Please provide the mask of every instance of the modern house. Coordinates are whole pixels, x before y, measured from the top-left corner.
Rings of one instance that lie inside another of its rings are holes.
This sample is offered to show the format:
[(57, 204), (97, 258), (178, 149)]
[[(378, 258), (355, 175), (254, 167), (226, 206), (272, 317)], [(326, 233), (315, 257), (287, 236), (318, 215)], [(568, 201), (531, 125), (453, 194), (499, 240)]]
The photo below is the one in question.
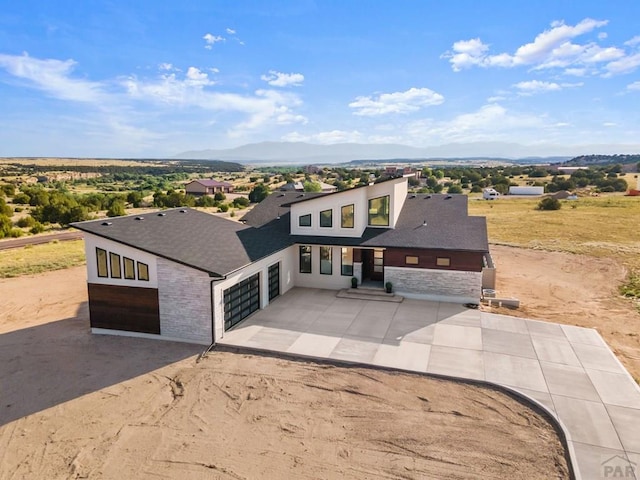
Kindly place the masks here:
[(490, 264), (485, 218), (467, 215), (467, 197), (463, 195), (415, 195), (407, 193), (407, 179), (400, 177), (331, 194), (287, 192), (274, 192), (243, 217), (242, 223), (186, 208), (171, 209), (139, 216), (128, 216), (77, 223), (72, 226), (85, 232), (90, 317), (92, 330), (97, 333), (122, 333), (209, 344), (224, 336), (224, 332), (295, 286), (338, 290), (351, 286), (351, 277), (382, 287), (383, 282), (392, 282), (395, 291), (403, 296), (466, 303), (479, 301), (482, 288), (483, 267)]
[(234, 188), (232, 184), (227, 182), (223, 182), (211, 179), (197, 179), (185, 184), (185, 190), (186, 194), (197, 195), (213, 195), (216, 193), (233, 193)]

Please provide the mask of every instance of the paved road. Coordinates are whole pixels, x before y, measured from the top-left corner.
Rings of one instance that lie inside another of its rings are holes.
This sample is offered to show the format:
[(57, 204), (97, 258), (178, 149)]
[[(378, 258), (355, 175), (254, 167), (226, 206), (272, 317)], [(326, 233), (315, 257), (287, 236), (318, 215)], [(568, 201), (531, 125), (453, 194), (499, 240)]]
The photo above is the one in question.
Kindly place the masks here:
[(44, 244), (56, 240), (61, 241), (83, 239), (83, 232), (72, 230), (74, 231), (69, 231), (51, 234), (39, 235), (21, 238), (0, 240), (0, 250), (5, 250), (15, 248), (23, 247), (27, 245)]

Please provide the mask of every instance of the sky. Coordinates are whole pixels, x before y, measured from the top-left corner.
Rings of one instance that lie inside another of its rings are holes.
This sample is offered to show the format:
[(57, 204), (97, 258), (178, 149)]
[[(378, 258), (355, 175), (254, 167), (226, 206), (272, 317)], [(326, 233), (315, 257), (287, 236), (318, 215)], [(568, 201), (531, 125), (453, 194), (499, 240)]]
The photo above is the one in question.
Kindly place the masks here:
[(169, 157), (187, 150), (222, 149), (263, 141), (290, 141), (329, 144), (349, 142), (401, 144), (422, 147), (471, 142), (510, 142), (534, 146), (572, 145), (605, 145), (639, 145), (640, 137), (640, 4), (637, 0), (525, 1), (338, 0), (136, 1), (0, 0), (0, 156)]

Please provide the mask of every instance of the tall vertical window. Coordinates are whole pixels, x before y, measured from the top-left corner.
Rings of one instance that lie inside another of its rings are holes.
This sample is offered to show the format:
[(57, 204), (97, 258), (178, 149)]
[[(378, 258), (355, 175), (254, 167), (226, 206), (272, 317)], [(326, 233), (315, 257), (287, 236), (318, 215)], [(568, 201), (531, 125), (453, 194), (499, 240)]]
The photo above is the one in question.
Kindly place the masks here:
[(300, 256), (300, 273), (312, 273), (311, 260), (311, 246), (300, 246), (299, 254)]
[(341, 228), (354, 228), (354, 206), (352, 203), (351, 205), (341, 206)]
[(332, 247), (324, 246), (320, 246), (320, 274), (332, 275)]
[(108, 272), (107, 253), (104, 249), (96, 248), (97, 267), (97, 271), (98, 277), (108, 277)]
[(137, 266), (138, 280), (147, 281), (149, 281), (149, 276), (148, 265), (138, 261)]
[(124, 278), (126, 279), (135, 280), (135, 264), (134, 260), (131, 259), (126, 257), (123, 257), (124, 273)]
[(346, 276), (353, 276), (353, 248), (347, 248), (343, 247), (341, 250), (341, 275)]
[(110, 252), (109, 256), (111, 271), (111, 278), (122, 278), (121, 271), (120, 255)]
[(329, 210), (325, 210), (320, 212), (320, 227), (332, 227), (332, 211), (330, 208)]
[(368, 224), (372, 226), (389, 226), (389, 207), (390, 199), (389, 195), (380, 197), (373, 198), (368, 201)]

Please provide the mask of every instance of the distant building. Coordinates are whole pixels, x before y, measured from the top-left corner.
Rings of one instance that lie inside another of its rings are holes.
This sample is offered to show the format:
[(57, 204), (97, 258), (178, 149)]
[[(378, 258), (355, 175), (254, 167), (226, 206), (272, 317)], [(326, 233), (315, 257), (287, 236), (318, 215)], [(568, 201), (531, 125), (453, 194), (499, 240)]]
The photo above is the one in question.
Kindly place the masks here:
[(309, 166), (305, 166), (303, 169), (306, 174), (317, 174), (321, 172), (322, 172), (322, 168), (319, 167), (314, 165), (307, 165)]
[(509, 186), (509, 195), (518, 195), (535, 196), (544, 195), (544, 187), (540, 186)]
[[(304, 186), (303, 182), (298, 181), (296, 182), (290, 182), (286, 184), (279, 188), (279, 191), (288, 192), (294, 191), (303, 192), (304, 190)], [(337, 191), (337, 187), (323, 182), (315, 182), (320, 184), (321, 188), (321, 192), (326, 193), (331, 193)]]
[(211, 179), (198, 179), (190, 182), (185, 185), (185, 190), (187, 194), (196, 195), (212, 195), (216, 193), (233, 193), (234, 188), (232, 184)]

